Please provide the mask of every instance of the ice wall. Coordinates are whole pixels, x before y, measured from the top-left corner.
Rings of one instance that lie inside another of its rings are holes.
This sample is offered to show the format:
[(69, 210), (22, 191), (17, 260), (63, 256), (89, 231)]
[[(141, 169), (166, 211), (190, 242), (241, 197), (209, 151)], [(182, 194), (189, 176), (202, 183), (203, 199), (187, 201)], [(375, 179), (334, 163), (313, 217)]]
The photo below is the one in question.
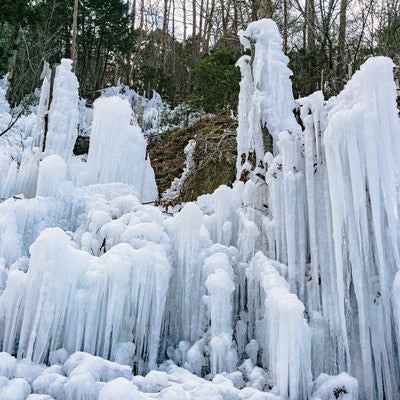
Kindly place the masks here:
[[(246, 47), (253, 45), (253, 62), (247, 55), (239, 63), (242, 70), (241, 96), (239, 109), (246, 112), (239, 117), (238, 140), (238, 178), (248, 167), (255, 172), (250, 174), (254, 188), (246, 184), (251, 194), (252, 202), (242, 214), (253, 222), (247, 224), (253, 248), (262, 248), (260, 241), (266, 242), (265, 251), (269, 257), (287, 265), (284, 275), (288, 280), (290, 291), (297, 294), (304, 303), (307, 318), (313, 334), (311, 344), (313, 374), (349, 372), (357, 377), (362, 398), (377, 399), (398, 397), (398, 360), (396, 350), (398, 338), (394, 323), (398, 326), (397, 315), (393, 313), (391, 290), (398, 265), (398, 175), (396, 165), (400, 135), (392, 61), (384, 58), (369, 59), (355, 75), (340, 95), (326, 103), (321, 92), (298, 101), (305, 130), (293, 125), (293, 104), (286, 64), (279, 67), (279, 37), (272, 45), (275, 29), (272, 22), (260, 21), (242, 33), (242, 41)], [(261, 127), (265, 123), (274, 140), (274, 154), (259, 155), (255, 143), (261, 143)], [(248, 161), (254, 151), (258, 160), (264, 160), (269, 165), (263, 180), (261, 168), (247, 165), (240, 151), (246, 152)], [(282, 72), (281, 79), (269, 80), (267, 76), (277, 69)], [(257, 97), (257, 85), (266, 89)], [(265, 213), (258, 212), (264, 204)], [(263, 36), (268, 31), (269, 40)], [(399, 307), (395, 299), (395, 311)]]
[[(354, 314), (358, 320), (356, 326), (347, 326), (349, 338), (353, 329), (358, 329), (359, 343), (350, 343), (351, 357), (356, 358), (361, 353), (361, 364), (354, 362), (354, 372), (361, 382), (368, 398), (398, 397), (398, 359), (395, 353), (396, 337), (393, 327), (393, 314), (391, 302), (391, 289), (394, 277), (399, 265), (398, 228), (397, 158), (399, 153), (400, 128), (396, 104), (396, 88), (393, 78), (393, 62), (389, 59), (380, 57), (369, 59), (360, 69), (333, 103), (328, 115), (328, 123), (325, 132), (326, 155), (332, 210), (333, 233), (339, 301), (344, 315), (347, 302), (353, 301)], [(347, 325), (355, 323), (348, 318)]]
[[(131, 108), (127, 100), (113, 97), (102, 98), (95, 103), (92, 143), (87, 165), (78, 161), (83, 171), (79, 185), (71, 176), (77, 169), (75, 160), (53, 154), (40, 160), (36, 198), (12, 197), (0, 203), (0, 349), (18, 356), (0, 355), (0, 387), (0, 397), (18, 389), (22, 399), (31, 391), (73, 399), (99, 399), (112, 396), (165, 398), (205, 398), (328, 399), (333, 398), (394, 399), (399, 397), (398, 347), (400, 330), (398, 212), (398, 184), (399, 124), (391, 61), (385, 58), (372, 58), (357, 72), (341, 94), (327, 102), (320, 91), (297, 102), (305, 130), (295, 121), (287, 60), (280, 51), (281, 41), (273, 21), (263, 20), (252, 23), (242, 35), (242, 42), (253, 45), (253, 57), (243, 57), (239, 62), (242, 69), (238, 137), (238, 176), (247, 176), (247, 182), (236, 181), (232, 188), (225, 186), (186, 205), (174, 216), (163, 214), (159, 208), (142, 204), (155, 187), (146, 156), (146, 143), (139, 128), (130, 124)], [(38, 374), (25, 382), (10, 379), (24, 362)], [(264, 153), (265, 126), (274, 139), (273, 152)], [(12, 180), (17, 172), (15, 165), (0, 159)], [(128, 372), (145, 373), (165, 361), (158, 371), (132, 378)], [(44, 361), (59, 365), (50, 370), (36, 364)], [(125, 369), (93, 355), (129, 365)], [(179, 367), (212, 380), (208, 384)], [(27, 129), (24, 138), (34, 135)]]
[[(145, 208), (133, 195), (123, 195), (130, 187), (114, 185), (93, 187), (76, 190), (69, 199), (63, 198), (64, 209), (74, 210), (75, 218), (83, 212), (89, 216), (80, 220), (77, 225), (71, 224), (67, 227), (76, 233), (68, 233), (58, 227), (31, 231), (28, 240), (32, 242), (29, 261), (24, 254), (17, 254), (12, 258), (17, 260), (9, 270), (6, 289), (0, 298), (1, 339), (2, 349), (11, 353), (16, 349), (19, 358), (27, 358), (37, 363), (47, 362), (50, 352), (64, 347), (69, 352), (83, 350), (110, 359), (124, 360), (120, 354), (132, 351), (131, 363), (140, 372), (155, 368), (158, 355), (161, 327), (171, 267), (168, 258), (168, 239), (160, 224), (162, 220), (161, 213), (152, 207)], [(49, 220), (49, 215), (42, 215), (44, 224), (61, 225), (62, 208), (56, 208), (51, 212), (59, 217), (54, 221)], [(28, 208), (28, 202), (47, 200), (39, 198), (30, 200), (21, 200), (21, 207), (29, 217), (35, 215), (35, 210)], [(7, 226), (15, 231), (15, 239), (21, 229), (17, 221), (8, 221)], [(27, 244), (15, 241), (15, 248), (26, 249)], [(106, 200), (110, 193), (113, 200)]]
[(89, 153), (87, 163), (87, 183), (103, 183), (118, 182), (131, 184), (136, 188), (138, 196), (143, 202), (150, 202), (155, 200), (158, 195), (154, 174), (146, 150), (146, 141), (139, 127), (131, 124), (132, 110), (127, 100), (115, 97), (97, 99), (94, 105), (94, 115)]

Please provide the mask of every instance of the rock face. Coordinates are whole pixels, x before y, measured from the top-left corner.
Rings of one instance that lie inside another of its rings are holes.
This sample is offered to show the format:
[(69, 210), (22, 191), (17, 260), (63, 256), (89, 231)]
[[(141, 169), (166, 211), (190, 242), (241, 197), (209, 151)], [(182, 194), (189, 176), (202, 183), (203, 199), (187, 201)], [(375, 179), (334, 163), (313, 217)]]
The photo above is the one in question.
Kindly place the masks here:
[(220, 116), (215, 116), (203, 119), (192, 126), (172, 132), (167, 137), (165, 142), (149, 143), (148, 148), (152, 165), (154, 169), (160, 194), (170, 187), (173, 180), (181, 175), (185, 166), (185, 158), (184, 149), (191, 139), (196, 140), (196, 149), (193, 155), (194, 161), (194, 168), (190, 173), (182, 188), (180, 200), (185, 201), (195, 200), (200, 195), (213, 192), (220, 184), (231, 185), (235, 179), (236, 145), (236, 134), (237, 122), (228, 117)]
[(89, 149), (90, 141), (90, 137), (88, 136), (78, 136), (75, 143), (73, 151), (74, 155), (80, 155), (87, 154)]

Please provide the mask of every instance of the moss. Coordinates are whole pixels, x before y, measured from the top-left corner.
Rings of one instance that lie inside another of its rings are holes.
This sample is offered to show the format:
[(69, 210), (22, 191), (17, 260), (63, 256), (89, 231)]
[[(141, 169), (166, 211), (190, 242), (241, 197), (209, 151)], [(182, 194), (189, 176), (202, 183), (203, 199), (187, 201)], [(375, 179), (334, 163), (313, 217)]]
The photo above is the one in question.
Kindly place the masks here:
[(208, 163), (200, 169), (196, 169), (195, 172), (190, 175), (182, 191), (181, 196), (183, 201), (192, 201), (202, 194), (211, 193), (221, 185), (223, 184), (231, 186), (235, 179), (235, 165), (224, 161), (219, 161), (217, 162), (212, 162)]
[(183, 201), (189, 201), (194, 200), (200, 195), (212, 192), (222, 184), (230, 185), (234, 182), (236, 174), (236, 126), (233, 122), (232, 124), (214, 124), (203, 127), (196, 135), (196, 147), (194, 155), (194, 162), (195, 166), (184, 185), (181, 195)]
[(200, 121), (196, 124), (176, 131), (169, 131), (165, 132), (161, 142), (149, 145), (150, 159), (155, 172), (157, 184), (161, 195), (169, 187), (174, 179), (181, 176), (185, 163), (184, 149), (191, 138), (196, 140), (196, 149), (194, 155), (194, 162), (195, 166), (182, 188), (181, 199), (187, 201), (195, 200), (199, 195), (212, 192), (222, 184), (231, 185), (235, 179), (236, 167), (236, 132), (237, 122), (227, 117), (215, 116)]
[(162, 132), (160, 136), (162, 144), (166, 144), (168, 141), (171, 135), (172, 135), (179, 129), (177, 128), (175, 129), (173, 129)]

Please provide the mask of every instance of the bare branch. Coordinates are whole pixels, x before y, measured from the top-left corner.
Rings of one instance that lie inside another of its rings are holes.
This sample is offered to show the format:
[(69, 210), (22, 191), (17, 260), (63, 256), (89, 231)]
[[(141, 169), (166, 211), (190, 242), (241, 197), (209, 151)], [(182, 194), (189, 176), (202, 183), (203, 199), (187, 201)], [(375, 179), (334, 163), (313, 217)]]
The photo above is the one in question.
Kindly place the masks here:
[(2, 136), (12, 129), (12, 128), (18, 120), (23, 113), (24, 110), (22, 109), (18, 114), (17, 116), (13, 121), (12, 118), (8, 126), (4, 131), (0, 132), (0, 137)]

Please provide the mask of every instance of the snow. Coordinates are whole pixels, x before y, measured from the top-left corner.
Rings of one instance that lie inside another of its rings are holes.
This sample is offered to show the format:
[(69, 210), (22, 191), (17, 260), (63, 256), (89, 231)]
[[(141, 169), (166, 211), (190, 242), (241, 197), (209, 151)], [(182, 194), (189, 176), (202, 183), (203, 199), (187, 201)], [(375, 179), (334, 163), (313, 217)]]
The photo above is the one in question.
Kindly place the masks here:
[[(270, 393), (263, 393), (253, 387), (239, 388), (235, 387), (232, 374), (216, 375), (212, 382), (198, 377), (179, 367), (170, 362), (163, 363), (158, 371), (151, 371), (145, 376), (133, 376), (130, 368), (86, 353), (78, 352), (68, 357), (63, 364), (49, 367), (41, 366), (40, 372), (33, 382), (28, 380), (30, 372), (25, 369), (25, 376), (16, 378), (0, 377), (0, 398), (9, 400), (20, 399), (46, 400), (53, 399), (63, 400), (70, 399), (93, 399), (98, 400), (105, 399), (109, 400), (116, 399), (170, 399), (174, 398), (185, 399), (219, 398), (280, 400), (280, 398)], [(25, 360), (17, 360), (9, 356), (17, 364), (21, 364)]]
[(0, 355), (0, 375), (9, 379), (10, 379), (15, 376), (15, 371), (17, 366), (17, 362), (16, 359), (9, 354), (5, 352), (1, 352)]
[(23, 379), (19, 378), (15, 378), (10, 380), (0, 391), (0, 400), (7, 400), (11, 399), (16, 400), (25, 400), (31, 391), (29, 384)]
[(101, 390), (99, 396), (99, 400), (119, 400), (123, 398), (127, 400), (144, 400), (146, 397), (138, 392), (137, 388), (133, 383), (126, 379), (122, 378), (118, 378), (106, 384)]
[[(71, 155), (79, 117), (77, 82), (68, 60), (63, 60), (56, 73), (56, 98), (49, 107), (49, 138), (43, 154), (40, 141), (48, 96), (45, 79), (37, 115), (24, 116), (0, 141), (0, 392), (0, 399), (62, 400), (141, 399), (351, 399), (383, 400), (399, 398), (400, 301), (398, 191), (400, 181), (397, 166), (400, 132), (391, 60), (381, 57), (369, 59), (337, 97), (326, 101), (320, 91), (294, 103), (287, 65), (276, 25), (267, 19), (252, 23), (241, 35), (241, 42), (254, 47), (254, 57), (239, 60), (242, 76), (239, 110), (237, 177), (248, 177), (186, 204), (173, 216), (150, 204), (158, 196), (142, 130), (135, 123), (133, 98), (109, 92), (95, 101), (91, 129), (91, 145), (87, 160)], [(4, 99), (0, 109), (0, 129), (8, 125), (11, 117)], [(262, 139), (266, 127), (274, 142), (268, 152)], [(304, 132), (293, 117), (293, 107), (299, 107)], [(193, 141), (187, 148), (187, 173), (194, 148)]]
[(350, 400), (358, 398), (358, 384), (356, 379), (352, 377), (345, 373), (341, 373), (340, 375), (336, 376), (330, 376), (325, 374), (321, 374), (314, 382), (314, 393), (312, 399), (315, 400), (328, 400), (334, 398), (339, 398), (343, 400)]

